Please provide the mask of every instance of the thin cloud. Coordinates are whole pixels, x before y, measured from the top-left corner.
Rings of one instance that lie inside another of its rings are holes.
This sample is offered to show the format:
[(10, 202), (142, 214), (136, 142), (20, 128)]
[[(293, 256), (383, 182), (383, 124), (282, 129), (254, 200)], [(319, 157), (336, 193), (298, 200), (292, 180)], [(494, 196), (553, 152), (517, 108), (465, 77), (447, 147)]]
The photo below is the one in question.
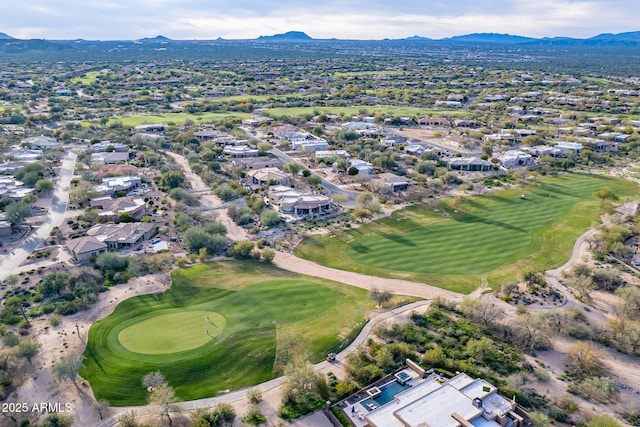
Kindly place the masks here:
[(99, 0), (94, 2), (83, 0), (33, 0), (25, 1), (9, 0), (0, 17), (0, 31), (23, 38), (74, 39), (133, 39), (161, 34), (176, 39), (247, 38), (293, 30), (305, 31), (314, 38), (345, 38), (370, 39), (397, 38), (415, 35), (437, 38), (476, 32), (508, 33), (534, 37), (557, 36), (589, 37), (604, 32), (620, 32), (640, 30), (636, 18), (640, 13), (640, 3), (622, 0), (537, 0), (533, 3), (514, 0), (437, 0), (426, 2), (411, 0), (374, 0), (364, 3), (330, 0), (310, 4), (292, 0), (269, 2), (253, 0), (180, 0)]

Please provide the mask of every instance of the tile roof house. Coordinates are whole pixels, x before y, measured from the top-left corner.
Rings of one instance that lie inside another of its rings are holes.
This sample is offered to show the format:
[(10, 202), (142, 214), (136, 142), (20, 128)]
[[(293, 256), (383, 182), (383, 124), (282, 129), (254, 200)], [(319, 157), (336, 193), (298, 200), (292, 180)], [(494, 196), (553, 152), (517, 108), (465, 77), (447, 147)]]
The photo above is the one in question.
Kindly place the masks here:
[(58, 147), (60, 144), (56, 138), (49, 137), (41, 135), (42, 136), (37, 136), (23, 139), (22, 143), (28, 144), (32, 150), (45, 150)]
[(453, 170), (468, 171), (479, 172), (483, 172), (490, 171), (492, 167), (491, 163), (485, 160), (475, 157), (468, 157), (464, 158), (453, 158), (445, 161), (448, 165), (449, 169)]
[(383, 181), (385, 187), (387, 187), (390, 191), (395, 193), (407, 190), (409, 186), (417, 184), (417, 182), (410, 179), (406, 177), (399, 176), (392, 173), (382, 173), (377, 176)]
[(289, 175), (280, 170), (276, 168), (262, 168), (264, 169), (253, 170), (248, 172), (246, 176), (249, 176), (254, 184), (265, 185), (270, 185), (269, 183), (271, 182), (277, 185), (283, 185), (285, 186), (290, 184), (290, 179)]
[(95, 186), (95, 191), (100, 194), (105, 194), (112, 195), (118, 191), (123, 191), (128, 193), (136, 191), (142, 187), (142, 182), (140, 176), (120, 176), (116, 177), (111, 177), (103, 178), (101, 184)]
[(66, 246), (74, 261), (74, 262), (81, 263), (88, 262), (93, 257), (99, 254), (107, 251), (107, 244), (92, 236), (87, 236), (69, 240)]
[(506, 168), (511, 168), (523, 166), (530, 166), (535, 163), (533, 157), (529, 154), (519, 150), (507, 150), (503, 155), (497, 156), (497, 158), (501, 165)]
[(90, 201), (90, 207), (100, 209), (99, 216), (102, 222), (111, 221), (118, 221), (120, 214), (130, 214), (134, 219), (139, 219), (146, 213), (146, 204), (143, 199), (131, 197), (113, 198), (109, 196), (104, 197), (95, 198)]
[(281, 212), (288, 213), (300, 217), (315, 217), (325, 215), (334, 211), (333, 199), (322, 195), (305, 194), (301, 194), (296, 194), (284, 195), (280, 201), (279, 208)]
[(231, 163), (235, 166), (239, 166), (245, 169), (251, 170), (256, 169), (267, 168), (271, 167), (278, 168), (283, 166), (284, 162), (280, 159), (275, 157), (267, 156), (261, 156), (259, 157), (239, 158), (233, 159)]
[(155, 235), (157, 231), (157, 225), (149, 223), (121, 223), (119, 224), (102, 224), (96, 225), (87, 230), (87, 235), (97, 238), (100, 242), (104, 242), (110, 250), (135, 249), (143, 243)]
[(96, 163), (102, 165), (110, 164), (125, 163), (129, 161), (129, 152), (115, 152), (99, 152), (91, 154), (91, 163)]

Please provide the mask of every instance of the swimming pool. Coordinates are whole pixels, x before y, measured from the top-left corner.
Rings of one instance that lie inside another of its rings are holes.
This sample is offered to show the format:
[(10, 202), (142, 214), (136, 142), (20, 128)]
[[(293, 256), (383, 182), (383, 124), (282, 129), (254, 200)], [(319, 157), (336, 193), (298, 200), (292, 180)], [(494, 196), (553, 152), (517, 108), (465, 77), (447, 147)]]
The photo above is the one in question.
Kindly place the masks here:
[(410, 387), (410, 385), (400, 385), (397, 381), (393, 381), (383, 386), (379, 387), (380, 391), (380, 395), (375, 398), (369, 398), (360, 402), (362, 406), (369, 411), (371, 411), (393, 400), (396, 395)]

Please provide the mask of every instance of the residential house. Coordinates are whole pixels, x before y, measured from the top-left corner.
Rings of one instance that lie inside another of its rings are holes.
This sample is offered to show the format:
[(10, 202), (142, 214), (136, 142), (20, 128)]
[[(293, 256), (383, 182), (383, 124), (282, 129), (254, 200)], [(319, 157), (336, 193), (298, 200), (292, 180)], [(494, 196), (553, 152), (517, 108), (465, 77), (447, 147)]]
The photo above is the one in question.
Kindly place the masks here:
[(32, 162), (22, 161), (10, 161), (6, 162), (0, 163), (0, 174), (12, 174), (16, 172), (18, 170), (22, 169), (23, 167)]
[(455, 126), (460, 128), (477, 129), (478, 129), (484, 126), (484, 123), (481, 122), (476, 120), (459, 119), (454, 121)]
[(305, 152), (313, 152), (321, 150), (325, 150), (329, 145), (325, 140), (317, 138), (313, 138), (315, 139), (295, 140), (291, 142), (293, 150), (301, 150)]
[(316, 160), (329, 158), (333, 157), (342, 158), (348, 158), (350, 157), (348, 153), (344, 150), (317, 150), (319, 151), (315, 151), (315, 158)]
[(404, 149), (405, 153), (416, 156), (420, 156), (426, 152), (432, 151), (432, 149), (418, 144), (410, 144), (404, 147)]
[(31, 163), (35, 162), (41, 158), (44, 151), (40, 150), (18, 149), (4, 154), (5, 156), (21, 162)]
[(103, 194), (112, 195), (116, 192), (122, 191), (128, 194), (138, 192), (142, 187), (142, 182), (140, 176), (120, 176), (116, 177), (111, 177), (103, 178), (101, 184), (95, 186), (95, 191), (99, 194)]
[(222, 132), (214, 130), (201, 130), (194, 133), (193, 136), (200, 141), (215, 140), (218, 138), (222, 137), (226, 137), (230, 136)]
[(565, 154), (569, 152), (574, 152), (578, 155), (584, 148), (583, 144), (581, 143), (565, 141), (557, 141), (555, 147), (560, 150)]
[(272, 120), (272, 119), (268, 117), (264, 117), (260, 116), (262, 117), (257, 117), (245, 119), (241, 122), (246, 126), (250, 126), (249, 127), (255, 128), (259, 127), (264, 124), (266, 125), (270, 125)]
[(11, 223), (5, 219), (1, 219), (0, 222), (0, 236), (8, 236), (12, 234), (12, 230)]
[(382, 173), (378, 175), (378, 178), (382, 180), (384, 186), (394, 193), (402, 192), (407, 190), (409, 186), (417, 184), (417, 182), (410, 179), (406, 177), (399, 176), (392, 173)]
[(14, 200), (20, 200), (32, 193), (36, 190), (32, 188), (25, 188), (24, 183), (18, 180), (11, 176), (0, 176), (0, 198), (6, 198)]
[[(369, 175), (373, 173), (374, 168), (373, 164), (359, 159), (354, 159), (349, 161), (349, 168), (353, 167), (358, 170), (358, 175)], [(332, 170), (337, 173), (337, 162), (332, 164)]]
[(259, 156), (261, 157), (236, 158), (231, 161), (234, 166), (239, 166), (247, 170), (266, 168), (273, 167), (277, 168), (281, 168), (284, 164), (282, 160), (278, 158), (269, 156)]
[(351, 419), (352, 424), (357, 426), (384, 427), (503, 427), (523, 427), (529, 416), (527, 412), (513, 400), (499, 394), (495, 386), (483, 379), (474, 379), (464, 373), (460, 373), (446, 381), (440, 374), (430, 374), (427, 378), (423, 378), (410, 369), (406, 369), (397, 373), (389, 381), (368, 387), (362, 399), (341, 408), (346, 416)]
[(477, 157), (465, 157), (463, 158), (452, 158), (444, 161), (447, 163), (449, 169), (454, 170), (476, 172), (487, 172), (492, 170), (492, 166), (490, 162), (481, 159)]
[(157, 225), (150, 223), (122, 223), (118, 224), (99, 224), (92, 227), (87, 231), (87, 235), (92, 236), (106, 244), (109, 250), (137, 249), (146, 241), (155, 235), (157, 231)]
[(447, 126), (449, 123), (448, 119), (443, 118), (431, 117), (427, 117), (419, 119), (419, 125), (422, 126), (430, 126), (434, 127), (443, 126)]
[(91, 163), (95, 163), (101, 165), (124, 163), (129, 162), (129, 152), (118, 152), (115, 151), (111, 152), (99, 152), (91, 154)]
[(115, 142), (115, 143), (108, 140), (91, 145), (88, 150), (93, 153), (104, 152), (129, 152), (129, 146), (121, 143)]
[(146, 204), (143, 199), (131, 197), (127, 197), (113, 198), (109, 196), (91, 199), (90, 206), (95, 209), (100, 209), (99, 216), (102, 222), (113, 221), (117, 222), (120, 214), (127, 214), (138, 220), (146, 213)]
[(86, 263), (93, 257), (107, 251), (108, 247), (107, 244), (92, 236), (85, 236), (75, 239), (69, 240), (66, 245), (67, 249), (71, 255), (74, 262), (79, 263)]
[(259, 154), (259, 149), (245, 145), (240, 146), (227, 146), (223, 149), (223, 153), (229, 155), (234, 158), (257, 157)]
[(325, 215), (331, 213), (335, 210), (332, 198), (323, 195), (305, 194), (296, 194), (290, 193), (282, 197), (278, 206), (280, 211), (298, 217), (316, 217)]
[(500, 132), (500, 133), (484, 135), (483, 140), (486, 142), (511, 143), (515, 142), (516, 138), (514, 135), (508, 132)]
[(539, 145), (532, 147), (521, 147), (521, 151), (527, 152), (533, 155), (540, 157), (544, 156), (555, 157), (560, 157), (563, 155), (563, 151), (558, 148), (545, 145)]
[(253, 170), (248, 172), (247, 174), (252, 180), (253, 184), (264, 185), (281, 185), (285, 186), (290, 185), (290, 179), (289, 175), (280, 170), (276, 168), (261, 168), (263, 169)]
[(295, 126), (291, 125), (283, 125), (281, 126), (277, 126), (270, 128), (270, 132), (272, 133), (274, 137), (280, 140), (289, 141), (297, 136), (301, 133), (300, 129)]
[(531, 166), (535, 164), (533, 157), (529, 154), (519, 150), (508, 150), (503, 154), (497, 157), (500, 164), (505, 168), (511, 168), (525, 166)]
[(134, 127), (134, 129), (137, 133), (156, 134), (164, 134), (167, 129), (167, 125), (163, 124), (142, 124)]
[(45, 150), (59, 147), (61, 145), (56, 138), (49, 137), (40, 135), (42, 136), (37, 136), (23, 139), (21, 143), (26, 144), (33, 150), (41, 150), (45, 151)]

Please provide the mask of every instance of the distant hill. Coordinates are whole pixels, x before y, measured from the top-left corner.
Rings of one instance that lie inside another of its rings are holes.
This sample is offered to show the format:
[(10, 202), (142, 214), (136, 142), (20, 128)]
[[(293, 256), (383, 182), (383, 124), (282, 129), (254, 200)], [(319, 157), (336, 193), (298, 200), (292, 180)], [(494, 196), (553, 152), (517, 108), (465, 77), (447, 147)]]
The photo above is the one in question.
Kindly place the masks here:
[(630, 42), (640, 42), (640, 30), (635, 32), (628, 32), (616, 34), (607, 33), (598, 35), (594, 37), (587, 39), (589, 41), (599, 41)]
[(449, 38), (441, 39), (441, 41), (459, 42), (468, 43), (483, 43), (506, 44), (518, 44), (534, 42), (538, 40), (534, 38), (520, 36), (507, 34), (487, 33), (476, 33), (472, 34), (451, 37)]
[(171, 39), (167, 37), (160, 35), (157, 36), (152, 38), (143, 38), (138, 41), (148, 41), (150, 42), (157, 41), (155, 42), (171, 41)]
[(290, 31), (285, 33), (268, 36), (261, 36), (256, 40), (263, 41), (310, 41), (314, 39), (309, 36), (304, 32), (296, 31)]
[(413, 36), (400, 39), (402, 41), (433, 41), (433, 39), (416, 35)]
[(15, 38), (6, 34), (7, 33), (0, 32), (0, 40), (14, 40)]

